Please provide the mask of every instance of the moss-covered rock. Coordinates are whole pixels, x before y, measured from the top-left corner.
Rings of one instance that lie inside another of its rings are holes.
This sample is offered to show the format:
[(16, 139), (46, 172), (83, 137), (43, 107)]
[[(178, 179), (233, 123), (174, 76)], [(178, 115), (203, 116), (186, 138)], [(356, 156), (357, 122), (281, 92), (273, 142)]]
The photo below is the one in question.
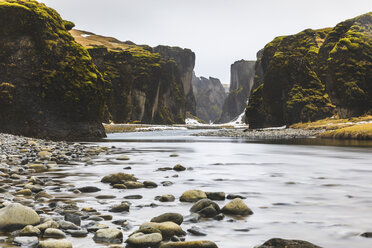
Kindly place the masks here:
[(138, 46), (131, 42), (122, 42), (113, 38), (101, 36), (83, 31), (76, 30), (72, 30), (71, 33), (79, 43), (86, 47), (92, 57), (95, 64), (104, 77), (110, 84), (106, 91), (106, 97), (109, 111), (106, 114), (106, 119), (109, 119), (116, 123), (124, 123), (136, 121), (143, 123), (167, 124), (184, 123), (186, 111), (186, 97), (183, 86), (180, 67), (173, 59), (161, 55), (152, 48), (147, 46)]
[(372, 17), (372, 12), (345, 21), (338, 24), (328, 35), (324, 43), (319, 52), (320, 58), (320, 75), (322, 80), (326, 83), (327, 89), (333, 103), (336, 105), (339, 116), (343, 118), (362, 115), (372, 111)]
[(256, 81), (262, 85), (255, 89), (250, 97), (248, 106), (246, 112), (247, 120), (252, 128), (270, 126), (280, 126), (302, 121), (310, 121), (326, 117), (332, 115), (333, 111), (333, 107), (326, 92), (325, 85), (319, 78), (317, 74), (317, 67), (318, 51), (330, 29), (313, 30), (308, 29), (295, 35), (278, 37), (266, 45), (263, 51), (262, 56), (259, 62), (262, 67), (263, 74), (256, 77)]
[(105, 135), (103, 127), (101, 123), (105, 107), (103, 90), (104, 84), (103, 78), (94, 65), (89, 54), (81, 45), (77, 44), (67, 30), (74, 25), (70, 22), (64, 21), (56, 11), (35, 1), (6, 0), (0, 2), (0, 127), (0, 131), (29, 136), (62, 139), (75, 139), (93, 137), (101, 137)]

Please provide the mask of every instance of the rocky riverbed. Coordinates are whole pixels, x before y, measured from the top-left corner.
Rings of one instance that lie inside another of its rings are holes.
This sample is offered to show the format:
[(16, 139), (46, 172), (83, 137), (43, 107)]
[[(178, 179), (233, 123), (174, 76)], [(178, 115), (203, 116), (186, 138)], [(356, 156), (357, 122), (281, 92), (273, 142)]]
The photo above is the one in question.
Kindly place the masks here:
[[(241, 218), (255, 214), (247, 205), (243, 197), (237, 194), (226, 194), (222, 192), (205, 192), (201, 190), (187, 190), (177, 199), (173, 194), (164, 194), (156, 197), (149, 207), (157, 207), (156, 202), (166, 203), (180, 202), (180, 204), (189, 204), (190, 213), (176, 213), (170, 212), (155, 216), (145, 222), (136, 229), (125, 219), (118, 217), (130, 215), (132, 206), (138, 209), (147, 206), (134, 206), (132, 201), (143, 198), (141, 195), (128, 195), (114, 205), (108, 205), (107, 200), (116, 198), (115, 193), (119, 190), (124, 190), (130, 192), (131, 189), (146, 188), (150, 190), (171, 185), (172, 181), (166, 181), (159, 183), (147, 180), (140, 180), (134, 175), (122, 172), (108, 174), (101, 178), (101, 187), (97, 184), (81, 187), (77, 187), (52, 173), (62, 171), (75, 166), (94, 166), (95, 160), (106, 155), (112, 157), (118, 162), (131, 160), (123, 150), (113, 147), (105, 147), (88, 144), (57, 142), (28, 138), (4, 134), (0, 134), (0, 246), (5, 247), (22, 247), (63, 248), (73, 247), (74, 239), (78, 238), (87, 240), (79, 243), (90, 243), (94, 241), (98, 247), (146, 247), (175, 248), (179, 247), (196, 248), (202, 247), (209, 248), (217, 247), (215, 242), (207, 240), (188, 240), (189, 235), (202, 237), (207, 235), (208, 230), (201, 229), (196, 226), (192, 226), (184, 230), (182, 223), (197, 223), (212, 219), (219, 221), (228, 216), (236, 218)], [(113, 194), (107, 195), (99, 194), (95, 197), (97, 202), (106, 206), (104, 211), (99, 211), (92, 207), (86, 206), (77, 200), (79, 195), (99, 193), (104, 185), (109, 185)], [(293, 240), (271, 239), (260, 247), (318, 247), (307, 242)], [(158, 168), (159, 173), (170, 171), (180, 173), (190, 168), (178, 164), (174, 166)], [(171, 154), (170, 157), (177, 157), (179, 154)], [(226, 201), (221, 207), (218, 202)], [(129, 229), (131, 234), (124, 235)]]
[(241, 137), (251, 139), (287, 139), (306, 138), (315, 137), (319, 134), (324, 132), (324, 130), (309, 130), (299, 129), (285, 128), (283, 129), (255, 129), (251, 130), (247, 129), (224, 129), (216, 131), (204, 132), (193, 134), (196, 136), (208, 136), (229, 137)]

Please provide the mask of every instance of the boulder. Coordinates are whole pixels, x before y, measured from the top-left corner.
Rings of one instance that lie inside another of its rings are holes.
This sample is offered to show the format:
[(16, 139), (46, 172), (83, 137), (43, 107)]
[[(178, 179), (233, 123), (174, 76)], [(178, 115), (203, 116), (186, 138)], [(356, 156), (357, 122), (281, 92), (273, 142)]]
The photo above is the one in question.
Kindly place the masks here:
[(36, 228), (37, 228), (41, 231), (43, 232), (44, 231), (49, 228), (59, 228), (59, 224), (57, 222), (53, 221), (47, 221), (41, 224), (36, 226)]
[(219, 205), (211, 200), (207, 199), (202, 199), (197, 202), (191, 207), (190, 212), (199, 214), (203, 217), (210, 218), (215, 216), (219, 214), (221, 210), (220, 209)]
[(134, 246), (135, 247), (157, 247), (160, 243), (162, 240), (162, 235), (159, 233), (153, 233), (145, 234), (141, 232), (139, 232), (132, 235), (130, 235), (126, 242), (129, 244)]
[(123, 235), (121, 231), (115, 228), (108, 228), (104, 229), (101, 229), (96, 232), (93, 238), (94, 241), (99, 242), (103, 242), (119, 244), (123, 242)]
[(39, 242), (38, 238), (36, 237), (16, 237), (15, 239), (14, 237), (13, 244), (14, 244), (21, 247), (36, 247), (36, 246)]
[(322, 248), (309, 242), (300, 240), (289, 240), (277, 238), (274, 238), (267, 241), (262, 245), (257, 247), (258, 248)]
[(213, 200), (223, 200), (221, 201), (225, 200), (226, 197), (224, 192), (205, 192), (207, 196), (208, 199)]
[(175, 165), (173, 168), (173, 170), (178, 171), (184, 171), (187, 169), (185, 167), (179, 164)]
[(160, 215), (151, 219), (151, 222), (162, 223), (162, 222), (166, 222), (170, 221), (175, 223), (179, 225), (181, 225), (183, 221), (183, 216), (181, 214), (175, 213), (166, 213), (161, 215)]
[(84, 193), (92, 193), (101, 191), (101, 189), (97, 187), (91, 186), (86, 186), (84, 187), (78, 188), (78, 190)]
[(165, 243), (161, 244), (159, 248), (218, 248), (217, 246), (214, 242), (208, 241), (185, 241), (183, 242), (173, 242)]
[(12, 203), (1, 209), (0, 210), (0, 231), (11, 231), (19, 229), (24, 227), (28, 225), (34, 225), (39, 223), (40, 222), (40, 218), (38, 214), (32, 209), (21, 204), (17, 203)]
[(171, 194), (165, 194), (161, 196), (160, 195), (159, 200), (161, 202), (171, 202), (175, 201), (175, 197)]
[(204, 191), (198, 190), (188, 190), (183, 193), (180, 198), (180, 201), (185, 202), (196, 202), (201, 199), (207, 198), (207, 196)]
[(66, 236), (61, 230), (53, 228), (49, 228), (45, 230), (43, 236), (45, 238), (50, 238), (61, 239), (66, 238)]
[(124, 173), (115, 173), (104, 177), (101, 180), (101, 182), (105, 183), (109, 183), (113, 185), (116, 184), (122, 184), (127, 181), (137, 181), (137, 178), (132, 175)]
[(125, 184), (123, 185), (125, 185), (127, 189), (132, 189), (143, 188), (144, 186), (144, 184), (140, 182), (131, 181), (127, 181), (123, 183)]
[(122, 203), (118, 205), (113, 206), (109, 211), (112, 212), (129, 212), (129, 210), (130, 206), (126, 203), (122, 202), (124, 203)]
[(140, 228), (141, 229), (150, 228), (148, 227), (158, 229), (161, 233), (163, 237), (163, 240), (168, 240), (173, 236), (183, 236), (186, 234), (179, 225), (173, 222), (168, 221), (166, 222), (158, 223), (152, 222), (148, 222), (141, 225)]
[(226, 214), (235, 215), (252, 215), (253, 213), (251, 209), (244, 203), (242, 199), (238, 198), (235, 198), (235, 199), (226, 204), (222, 209), (222, 213)]
[(22, 229), (19, 234), (19, 236), (39, 236), (41, 233), (41, 231), (37, 228), (31, 225), (28, 225)]

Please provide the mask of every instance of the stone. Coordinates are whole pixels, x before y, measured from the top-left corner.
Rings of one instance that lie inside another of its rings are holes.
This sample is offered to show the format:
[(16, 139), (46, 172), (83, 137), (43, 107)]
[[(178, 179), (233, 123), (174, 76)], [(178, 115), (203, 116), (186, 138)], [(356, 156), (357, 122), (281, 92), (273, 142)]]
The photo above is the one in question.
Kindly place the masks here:
[(179, 225), (173, 222), (168, 221), (168, 222), (157, 223), (153, 222), (149, 222), (145, 223), (140, 226), (140, 229), (144, 229), (149, 227), (157, 229), (162, 232), (161, 233), (163, 237), (163, 240), (169, 240), (172, 236), (176, 235), (177, 236), (185, 236), (186, 233), (185, 233)]
[(203, 217), (210, 218), (215, 216), (221, 212), (220, 208), (217, 203), (213, 202), (212, 200), (206, 199), (202, 199), (197, 202), (191, 207), (190, 212), (199, 214)]
[(48, 239), (49, 240), (41, 241), (39, 243), (38, 248), (72, 248), (72, 243), (70, 241), (66, 240), (62, 240)]
[(19, 236), (39, 236), (41, 233), (41, 231), (37, 228), (31, 225), (28, 225), (22, 229), (19, 234)]
[(44, 231), (49, 228), (59, 228), (59, 224), (57, 222), (50, 220), (36, 226), (36, 228), (37, 228), (41, 231), (43, 232)]
[(150, 181), (144, 181), (143, 183), (145, 188), (155, 188), (159, 186), (154, 182)]
[(181, 225), (183, 221), (183, 216), (181, 214), (175, 213), (165, 213), (151, 219), (151, 223), (152, 222), (160, 223), (170, 221), (175, 223), (179, 225)]
[(235, 199), (235, 198), (246, 199), (246, 197), (240, 195), (234, 194), (228, 194), (226, 198), (230, 200)]
[(117, 197), (113, 195), (100, 195), (95, 197), (97, 199), (114, 199)]
[(226, 197), (224, 192), (205, 192), (207, 196), (208, 199), (213, 200), (219, 200), (224, 201)]
[(13, 245), (14, 244), (21, 247), (36, 247), (39, 242), (39, 241), (37, 237), (15, 237), (13, 241)]
[(115, 184), (114, 183), (113, 188), (120, 189), (127, 189), (127, 187), (123, 184)]
[(44, 198), (52, 199), (54, 198), (53, 196), (49, 194), (44, 191), (41, 191), (37, 193), (34, 197), (35, 199)]
[(61, 239), (66, 238), (66, 236), (61, 230), (53, 228), (49, 228), (45, 230), (43, 236), (45, 238), (50, 238)]
[(144, 184), (140, 182), (131, 181), (127, 181), (123, 183), (125, 184), (123, 185), (125, 185), (127, 189), (132, 189), (143, 188), (144, 186)]
[(144, 197), (140, 195), (127, 195), (129, 196), (125, 196), (124, 199), (141, 199)]
[(262, 245), (257, 247), (258, 248), (321, 248), (309, 242), (300, 240), (289, 240), (277, 238), (274, 238), (267, 241)]
[(244, 203), (242, 199), (238, 198), (235, 198), (235, 199), (231, 201), (224, 206), (221, 211), (225, 214), (236, 215), (252, 215), (253, 213), (251, 209)]
[(12, 231), (23, 228), (28, 225), (35, 225), (39, 223), (40, 222), (40, 218), (38, 214), (32, 209), (21, 204), (17, 203), (12, 203), (0, 209), (0, 231)]
[(116, 160), (130, 160), (130, 158), (129, 157), (125, 155), (122, 155), (118, 157), (117, 156)]
[(28, 168), (31, 169), (35, 170), (37, 172), (43, 172), (48, 170), (48, 169), (45, 165), (41, 164), (28, 164)]
[(175, 165), (173, 168), (173, 170), (178, 171), (181, 172), (179, 171), (184, 171), (187, 169), (185, 167), (179, 164)]
[(68, 230), (78, 230), (79, 228), (78, 226), (73, 223), (68, 221), (61, 220), (58, 222), (58, 226), (59, 225), (61, 229)]
[(109, 211), (112, 212), (129, 212), (130, 206), (126, 203), (121, 203), (121, 204), (113, 206)]
[(48, 161), (51, 157), (52, 155), (53, 154), (47, 151), (42, 151), (38, 153), (38, 155), (40, 158), (41, 159), (48, 159)]
[(68, 221), (75, 224), (75, 225), (80, 226), (81, 224), (81, 219), (79, 215), (72, 213), (66, 213), (64, 218), (66, 222), (67, 221)]
[(367, 238), (372, 238), (372, 232), (366, 232), (360, 235), (361, 236)]
[(180, 200), (182, 202), (196, 202), (200, 200), (201, 199), (207, 198), (207, 196), (204, 191), (198, 190), (190, 190), (186, 191), (181, 195)]
[(101, 182), (105, 183), (109, 183), (113, 185), (116, 184), (122, 184), (127, 181), (137, 181), (137, 178), (132, 175), (124, 173), (115, 173), (104, 177), (101, 180)]
[(207, 233), (202, 230), (201, 228), (194, 226), (193, 226), (190, 228), (186, 230), (191, 234), (195, 236), (207, 236)]
[(135, 247), (154, 247), (159, 245), (162, 240), (162, 235), (159, 233), (153, 233), (145, 234), (141, 232), (139, 232), (132, 235), (130, 235), (126, 242), (129, 244), (134, 246)]
[(26, 189), (30, 189), (32, 192), (37, 193), (41, 191), (42, 191), (42, 189), (41, 185), (36, 185), (38, 184), (33, 185), (31, 184), (27, 184), (23, 187)]
[(86, 186), (84, 187), (78, 188), (79, 191), (83, 193), (92, 193), (101, 191), (101, 189), (97, 187), (91, 186)]
[(169, 194), (166, 194), (159, 197), (159, 199), (160, 202), (171, 202), (175, 201), (175, 197), (173, 195)]
[(32, 191), (29, 189), (22, 189), (24, 190), (20, 190), (15, 193), (15, 195), (32, 196), (30, 195), (32, 195)]
[(73, 237), (86, 237), (88, 235), (88, 231), (84, 229), (78, 230), (73, 230), (69, 229), (64, 231), (69, 234)]
[(108, 228), (106, 229), (102, 229), (97, 231), (94, 236), (93, 239), (94, 241), (99, 242), (103, 242), (119, 244), (123, 242), (123, 235), (121, 231), (115, 228)]
[(178, 157), (179, 155), (175, 153), (173, 154), (168, 155), (171, 157)]
[(159, 248), (218, 248), (216, 244), (214, 242), (210, 241), (185, 241), (183, 242), (172, 242), (164, 243), (159, 246)]

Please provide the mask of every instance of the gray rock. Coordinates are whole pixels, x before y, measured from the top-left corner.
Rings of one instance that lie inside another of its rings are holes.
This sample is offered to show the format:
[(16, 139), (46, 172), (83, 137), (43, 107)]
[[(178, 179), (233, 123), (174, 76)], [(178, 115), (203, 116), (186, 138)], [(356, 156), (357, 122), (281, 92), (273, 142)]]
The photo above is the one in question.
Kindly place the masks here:
[(79, 215), (72, 213), (66, 213), (65, 216), (65, 221), (68, 221), (75, 224), (75, 225), (80, 226), (81, 224), (81, 220)]
[(49, 228), (59, 228), (59, 224), (57, 222), (53, 221), (47, 221), (41, 224), (36, 226), (36, 228), (37, 228), (41, 231), (43, 232), (44, 231)]
[(84, 229), (78, 230), (73, 230), (69, 229), (64, 231), (69, 234), (73, 237), (86, 237), (88, 235), (88, 231)]
[(175, 223), (179, 225), (181, 225), (183, 221), (183, 216), (181, 214), (175, 213), (165, 213), (151, 219), (151, 223), (152, 222), (160, 223), (170, 221)]
[(217, 203), (213, 202), (212, 200), (206, 199), (202, 199), (197, 202), (191, 207), (190, 212), (199, 214), (203, 217), (210, 218), (215, 216), (221, 212), (220, 208)]
[(62, 240), (48, 239), (50, 240), (40, 241), (38, 247), (39, 248), (72, 248), (72, 243), (70, 241), (66, 240)]
[(193, 226), (190, 228), (186, 230), (191, 234), (195, 236), (207, 236), (207, 233), (202, 230), (201, 228), (194, 226)]
[(22, 229), (19, 234), (19, 236), (39, 236), (41, 233), (41, 231), (37, 228), (31, 225), (28, 225)]
[(79, 228), (78, 226), (71, 222), (62, 220), (58, 222), (59, 225), (61, 229), (68, 230), (78, 230)]
[(309, 242), (300, 240), (289, 240), (277, 238), (274, 238), (267, 241), (262, 245), (257, 247), (258, 248), (321, 248)]
[(17, 237), (13, 240), (13, 244), (17, 245), (18, 246), (30, 248), (36, 247), (38, 245), (39, 241), (37, 237)]
[(123, 242), (123, 235), (121, 231), (115, 228), (109, 228), (105, 229), (102, 229), (97, 231), (94, 236), (93, 239), (94, 241), (99, 242), (105, 242), (110, 243), (119, 244)]
[(366, 232), (360, 235), (361, 236), (367, 238), (372, 238), (372, 232)]
[(0, 230), (3, 231), (11, 231), (19, 229), (24, 227), (28, 225), (34, 225), (39, 223), (40, 222), (40, 218), (38, 214), (32, 209), (28, 207), (23, 206), (22, 204), (16, 203), (12, 203), (1, 209), (0, 210)]
[(53, 228), (49, 228), (45, 230), (43, 236), (45, 238), (49, 238), (62, 239), (67, 237), (65, 235), (61, 230)]
[(129, 236), (129, 237), (126, 242), (129, 244), (134, 246), (135, 247), (154, 247), (159, 245), (162, 240), (162, 235), (159, 233), (155, 233), (145, 234), (141, 232), (139, 232)]

